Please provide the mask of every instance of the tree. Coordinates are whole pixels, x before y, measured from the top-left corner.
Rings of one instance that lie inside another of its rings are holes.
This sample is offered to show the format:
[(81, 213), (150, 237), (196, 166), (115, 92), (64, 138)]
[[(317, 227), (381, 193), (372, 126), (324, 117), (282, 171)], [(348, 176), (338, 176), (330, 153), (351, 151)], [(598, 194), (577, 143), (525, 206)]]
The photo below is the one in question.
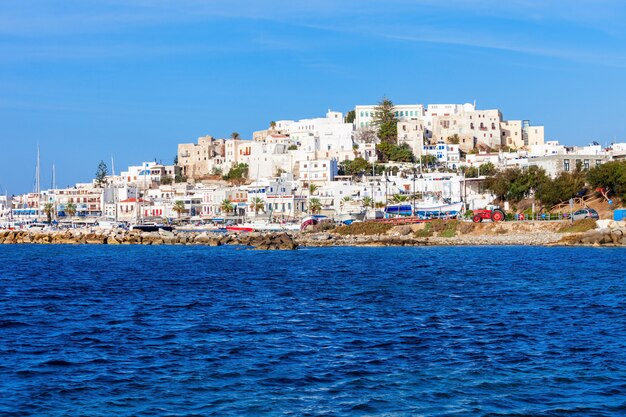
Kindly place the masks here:
[(234, 210), (232, 203), (232, 202), (230, 199), (226, 198), (221, 202), (220, 207), (221, 211), (227, 214), (228, 214)]
[(409, 145), (405, 143), (399, 146), (394, 145), (391, 150), (391, 154), (389, 156), (389, 160), (397, 162), (412, 162), (416, 159)]
[(51, 203), (46, 203), (44, 206), (44, 212), (46, 215), (47, 219), (47, 223), (51, 224), (52, 220), (52, 216), (54, 212), (54, 205)]
[(222, 179), (230, 181), (234, 184), (238, 184), (239, 185), (244, 183), (248, 175), (248, 164), (241, 163), (231, 168), (227, 175), (225, 175)]
[(77, 211), (76, 205), (72, 202), (68, 202), (65, 206), (65, 212), (68, 217), (72, 217), (76, 215), (76, 211)]
[(369, 196), (365, 196), (362, 200), (362, 204), (364, 208), (373, 206), (373, 199)]
[(371, 143), (376, 141), (377, 139), (376, 132), (373, 130), (369, 128), (359, 128), (355, 133), (355, 141), (362, 143)]
[(493, 163), (489, 162), (482, 164), (478, 167), (473, 166), (469, 167), (465, 166), (461, 169), (464, 174), (466, 178), (476, 178), (480, 176), (493, 176), (497, 174), (497, 169)]
[(175, 183), (180, 183), (185, 182), (187, 181), (187, 177), (184, 175), (179, 173), (175, 175)]
[(311, 182), (308, 187), (309, 195), (313, 195), (319, 188), (316, 184), (312, 184)]
[(185, 207), (184, 202), (180, 200), (176, 200), (172, 208), (173, 211), (177, 213), (178, 218), (180, 218), (182, 213), (186, 212), (187, 211)]
[(161, 178), (161, 185), (169, 185), (173, 183), (174, 179), (170, 176), (165, 176)]
[(480, 175), (485, 176), (492, 176), (496, 174), (497, 170), (497, 169), (493, 163), (489, 162), (483, 164), (481, 164), (479, 168), (479, 171)]
[(447, 138), (448, 140), (446, 141), (450, 144), (459, 144), (460, 142), (460, 138), (458, 134), (455, 134)]
[(436, 156), (432, 155), (422, 155), (420, 159), (421, 165), (429, 167), (437, 165), (438, 161)]
[(409, 197), (407, 195), (399, 194), (394, 194), (392, 198), (392, 201), (395, 203), (402, 203), (407, 201)]
[(178, 165), (179, 160), (178, 155), (176, 155), (173, 160), (173, 164), (176, 165)]
[(232, 139), (236, 140), (240, 138), (240, 134), (237, 132), (232, 132), (234, 133), (230, 133), (232, 134), (230, 135)]
[(339, 165), (339, 175), (358, 175), (362, 172), (371, 172), (372, 168), (371, 165), (365, 159), (358, 157), (351, 161), (347, 160), (341, 161)]
[[(543, 169), (531, 165), (527, 170), (523, 171), (518, 168), (509, 168), (503, 171), (497, 172), (493, 176), (489, 177), (485, 180), (485, 187), (496, 195), (497, 198), (503, 201), (506, 200), (516, 202), (528, 197), (534, 192), (541, 196), (542, 192), (546, 192), (554, 185)], [(547, 201), (554, 197), (548, 197), (546, 196), (543, 201)]]
[(340, 201), (340, 209), (342, 212), (346, 204), (352, 201), (352, 197), (350, 196), (344, 196)]
[(347, 112), (345, 118), (345, 123), (354, 123), (354, 122), (356, 118), (356, 114), (355, 110), (351, 110)]
[(291, 146), (290, 144), (287, 150), (297, 150), (298, 148), (299, 147), (295, 144), (291, 144)]
[(383, 162), (395, 161), (396, 162), (412, 162), (416, 159), (408, 144), (403, 144), (399, 146), (388, 142), (380, 142), (376, 147), (377, 152), (379, 160)]
[(589, 170), (587, 174), (587, 180), (590, 186), (594, 188), (605, 188), (608, 196), (617, 195), (624, 201), (626, 201), (626, 161), (612, 161), (594, 167)]
[(576, 196), (585, 186), (585, 175), (581, 172), (563, 172), (553, 179), (546, 176), (543, 180), (536, 185), (536, 196), (542, 204), (550, 207)]
[(258, 212), (262, 210), (264, 211), (265, 205), (265, 201), (260, 197), (255, 197), (251, 200), (250, 207), (255, 213), (255, 215), (258, 215)]
[(318, 198), (311, 198), (309, 201), (309, 211), (314, 214), (316, 214), (320, 212), (322, 208), (322, 204)]
[(390, 99), (383, 97), (374, 110), (373, 115), (373, 124), (377, 130), (377, 136), (383, 141), (391, 143), (395, 143), (397, 140), (397, 123), (398, 121), (395, 112), (395, 108), (393, 103)]
[(103, 187), (107, 184), (107, 180), (106, 178), (108, 174), (108, 170), (107, 166), (105, 162), (101, 160), (99, 164), (98, 163), (97, 171), (95, 177), (95, 183), (96, 187), (102, 188)]
[(274, 121), (270, 121), (270, 130), (274, 130), (276, 127), (276, 122)]

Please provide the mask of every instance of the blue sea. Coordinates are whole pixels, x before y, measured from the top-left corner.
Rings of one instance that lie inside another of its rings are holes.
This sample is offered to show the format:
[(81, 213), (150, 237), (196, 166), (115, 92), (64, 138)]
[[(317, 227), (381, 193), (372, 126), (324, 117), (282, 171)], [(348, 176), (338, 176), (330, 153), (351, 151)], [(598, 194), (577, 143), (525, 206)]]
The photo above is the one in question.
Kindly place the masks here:
[(287, 252), (257, 251), (234, 247), (136, 246), (51, 246), (7, 245), (0, 248), (0, 415), (5, 416), (362, 416), (626, 416), (626, 252), (618, 248), (461, 247), (371, 248), (313, 248)]

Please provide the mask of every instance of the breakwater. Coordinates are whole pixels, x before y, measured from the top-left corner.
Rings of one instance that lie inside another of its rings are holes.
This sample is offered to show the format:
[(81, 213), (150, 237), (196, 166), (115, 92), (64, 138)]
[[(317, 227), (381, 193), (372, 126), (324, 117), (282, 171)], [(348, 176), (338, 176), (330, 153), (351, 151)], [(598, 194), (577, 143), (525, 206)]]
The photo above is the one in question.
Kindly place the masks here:
[(75, 229), (63, 231), (30, 231), (26, 230), (10, 231), (0, 231), (0, 244), (59, 244), (140, 245), (202, 245), (207, 246), (240, 245), (270, 250), (275, 249), (295, 249), (297, 244), (292, 236), (286, 233), (259, 233), (239, 234), (176, 232), (172, 232), (161, 230), (157, 232), (149, 232), (117, 230), (111, 231), (97, 231), (82, 229)]
[(560, 245), (564, 246), (579, 245), (626, 246), (626, 224), (619, 222), (602, 221), (598, 223), (585, 221), (587, 224), (575, 224), (571, 227), (566, 224), (554, 222), (530, 223), (475, 224), (458, 222), (436, 223), (406, 226), (371, 227), (367, 224), (360, 224), (353, 228), (339, 228), (327, 231), (278, 233), (224, 233), (173, 231), (143, 232), (139, 231), (74, 229), (61, 231), (0, 230), (0, 244), (97, 244), (120, 245), (196, 245), (209, 246), (238, 245), (267, 250), (291, 250), (300, 247), (355, 246), (468, 246), (491, 245), (516, 245), (537, 246)]

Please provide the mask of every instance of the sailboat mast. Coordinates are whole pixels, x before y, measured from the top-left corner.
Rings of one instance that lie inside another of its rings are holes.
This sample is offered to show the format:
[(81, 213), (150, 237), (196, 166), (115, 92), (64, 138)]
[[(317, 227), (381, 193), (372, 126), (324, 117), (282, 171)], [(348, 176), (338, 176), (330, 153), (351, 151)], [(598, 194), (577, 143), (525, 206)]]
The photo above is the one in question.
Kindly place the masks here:
[(112, 192), (113, 196), (112, 198), (114, 206), (114, 219), (117, 223), (118, 220), (117, 201), (117, 187), (115, 183), (115, 169), (113, 156), (111, 155), (112, 177), (112, 183), (111, 181), (112, 188)]
[(40, 193), (40, 151), (39, 142), (37, 145), (37, 156), (36, 175), (36, 188), (35, 190), (37, 195), (41, 194)]

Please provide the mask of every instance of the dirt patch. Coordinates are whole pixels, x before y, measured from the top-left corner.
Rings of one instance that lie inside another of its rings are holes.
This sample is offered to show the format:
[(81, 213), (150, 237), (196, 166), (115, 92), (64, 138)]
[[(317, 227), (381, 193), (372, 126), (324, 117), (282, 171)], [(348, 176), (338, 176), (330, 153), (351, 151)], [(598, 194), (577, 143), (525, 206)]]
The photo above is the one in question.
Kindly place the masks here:
[(574, 222), (573, 224), (567, 223), (562, 225), (557, 231), (560, 233), (580, 233), (595, 229), (597, 225), (596, 220), (592, 219), (583, 219)]

